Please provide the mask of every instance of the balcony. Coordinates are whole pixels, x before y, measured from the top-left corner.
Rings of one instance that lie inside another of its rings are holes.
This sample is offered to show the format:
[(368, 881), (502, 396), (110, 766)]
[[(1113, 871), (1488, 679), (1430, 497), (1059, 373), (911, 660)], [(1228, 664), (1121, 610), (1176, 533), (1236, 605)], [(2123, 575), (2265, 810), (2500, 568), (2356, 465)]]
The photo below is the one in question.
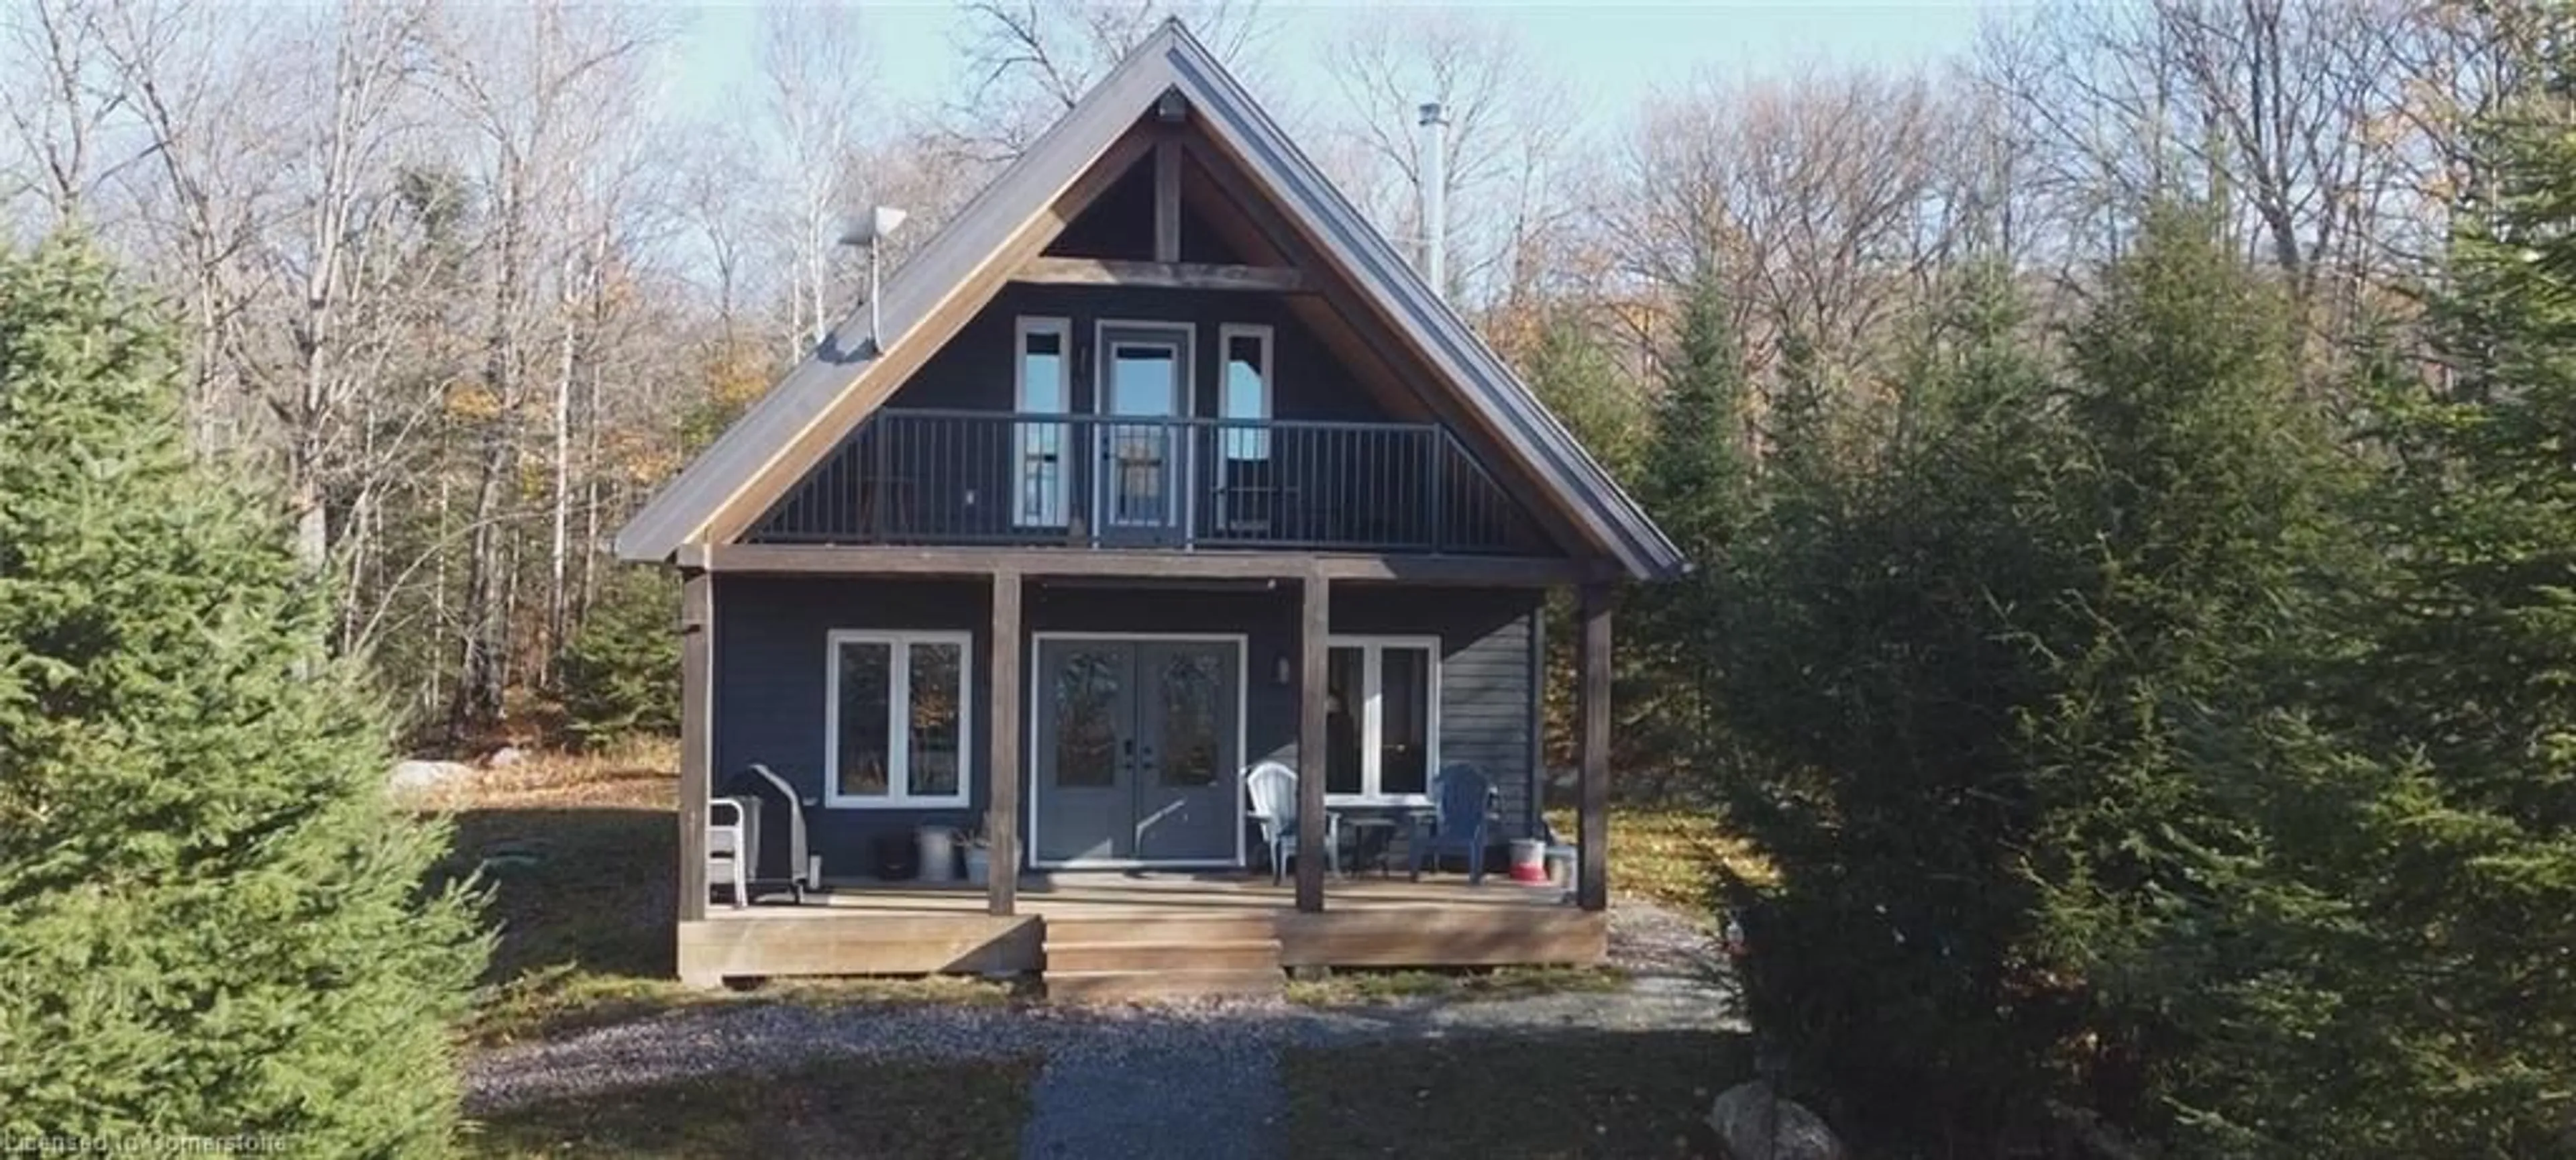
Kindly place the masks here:
[(1426, 424), (1271, 421), (887, 409), (865, 420), (808, 478), (761, 519), (747, 540), (765, 544), (1062, 546), (1077, 548), (1225, 549), (1430, 554), (1517, 554), (1533, 550), (1533, 527), (1520, 508), (1444, 428)]

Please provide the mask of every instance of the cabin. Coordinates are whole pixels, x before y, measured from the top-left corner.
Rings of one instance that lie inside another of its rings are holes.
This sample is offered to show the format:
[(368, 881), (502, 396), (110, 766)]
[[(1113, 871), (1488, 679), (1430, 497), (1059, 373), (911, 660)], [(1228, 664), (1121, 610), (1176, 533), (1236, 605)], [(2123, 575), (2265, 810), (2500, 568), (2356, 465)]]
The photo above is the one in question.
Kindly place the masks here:
[[(1597, 962), (1605, 948), (1610, 612), (1618, 585), (1675, 577), (1686, 565), (1673, 544), (1181, 24), (1171, 21), (1138, 47), (619, 531), (620, 556), (676, 567), (684, 581), (677, 972), (688, 982), (808, 974), (1044, 971), (1050, 994), (1086, 996), (1276, 990), (1285, 970), (1347, 966)], [(1575, 833), (1552, 833), (1542, 813), (1542, 620), (1551, 589), (1575, 593), (1582, 697)], [(1246, 780), (1253, 770), (1286, 793), (1289, 857), (1294, 882), (1278, 880)], [(1413, 844), (1445, 831), (1492, 849), (1480, 882), (1452, 855), (1412, 874)], [(1534, 885), (1504, 872), (1515, 838), (1558, 850), (1572, 879)], [(784, 890), (735, 890), (728, 876), (748, 860), (779, 867), (793, 831), (804, 843)], [(1484, 812), (1443, 809), (1442, 787), (1483, 786)]]

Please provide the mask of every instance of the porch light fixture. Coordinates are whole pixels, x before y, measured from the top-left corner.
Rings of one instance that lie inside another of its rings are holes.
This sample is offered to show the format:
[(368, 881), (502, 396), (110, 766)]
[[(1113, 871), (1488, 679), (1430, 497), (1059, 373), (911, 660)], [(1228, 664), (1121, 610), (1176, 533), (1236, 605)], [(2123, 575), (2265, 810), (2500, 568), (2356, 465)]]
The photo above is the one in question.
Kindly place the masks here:
[(1292, 662), (1287, 652), (1283, 651), (1276, 656), (1274, 671), (1274, 680), (1277, 685), (1286, 686), (1292, 683), (1294, 675)]
[(884, 241), (896, 231), (908, 216), (904, 210), (886, 206), (875, 206), (865, 214), (853, 218), (845, 223), (839, 239), (841, 244), (865, 249), (868, 262), (868, 281), (867, 298), (870, 314), (870, 342), (873, 353), (883, 354), (884, 344), (879, 306), (880, 288), (880, 254)]

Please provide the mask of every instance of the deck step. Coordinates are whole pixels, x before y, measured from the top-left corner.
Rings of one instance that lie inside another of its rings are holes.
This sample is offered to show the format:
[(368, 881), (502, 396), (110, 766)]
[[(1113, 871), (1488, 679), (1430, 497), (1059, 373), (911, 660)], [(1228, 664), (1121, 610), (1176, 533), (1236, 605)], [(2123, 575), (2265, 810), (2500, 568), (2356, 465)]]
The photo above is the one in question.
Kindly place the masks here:
[(1275, 917), (1266, 911), (1243, 914), (1126, 914), (1084, 918), (1047, 917), (1045, 937), (1050, 944), (1177, 943), (1274, 940), (1278, 926)]
[(1199, 941), (1147, 942), (1070, 942), (1050, 938), (1044, 948), (1047, 971), (1077, 973), (1195, 970), (1280, 970), (1281, 944), (1275, 939), (1215, 939)]
[(1130, 1000), (1217, 997), (1276, 997), (1284, 991), (1284, 975), (1276, 966), (1266, 969), (1192, 969), (1136, 971), (1048, 971), (1045, 976), (1046, 995), (1052, 1000), (1075, 1002), (1114, 1002)]

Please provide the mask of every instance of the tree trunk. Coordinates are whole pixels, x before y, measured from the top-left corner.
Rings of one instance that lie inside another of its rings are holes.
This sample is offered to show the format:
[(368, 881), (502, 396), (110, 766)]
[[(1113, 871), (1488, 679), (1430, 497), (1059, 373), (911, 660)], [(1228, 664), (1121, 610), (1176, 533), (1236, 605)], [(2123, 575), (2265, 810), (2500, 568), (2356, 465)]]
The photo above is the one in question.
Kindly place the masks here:
[(538, 661), (540, 682), (552, 685), (554, 656), (562, 648), (568, 617), (569, 538), (571, 489), (571, 408), (577, 359), (579, 318), (575, 280), (568, 262), (559, 303), (564, 314), (551, 408), (552, 482), (549, 563), (550, 584), (546, 599), (546, 626)]
[(499, 720), (507, 671), (504, 658), (508, 643), (506, 539), (501, 514), (504, 488), (515, 473), (516, 455), (503, 418), (495, 417), (485, 438), (472, 512), (466, 583), (462, 611), (465, 620), (459, 669), (460, 680), (449, 713), (450, 738), (460, 738), (473, 728)]

